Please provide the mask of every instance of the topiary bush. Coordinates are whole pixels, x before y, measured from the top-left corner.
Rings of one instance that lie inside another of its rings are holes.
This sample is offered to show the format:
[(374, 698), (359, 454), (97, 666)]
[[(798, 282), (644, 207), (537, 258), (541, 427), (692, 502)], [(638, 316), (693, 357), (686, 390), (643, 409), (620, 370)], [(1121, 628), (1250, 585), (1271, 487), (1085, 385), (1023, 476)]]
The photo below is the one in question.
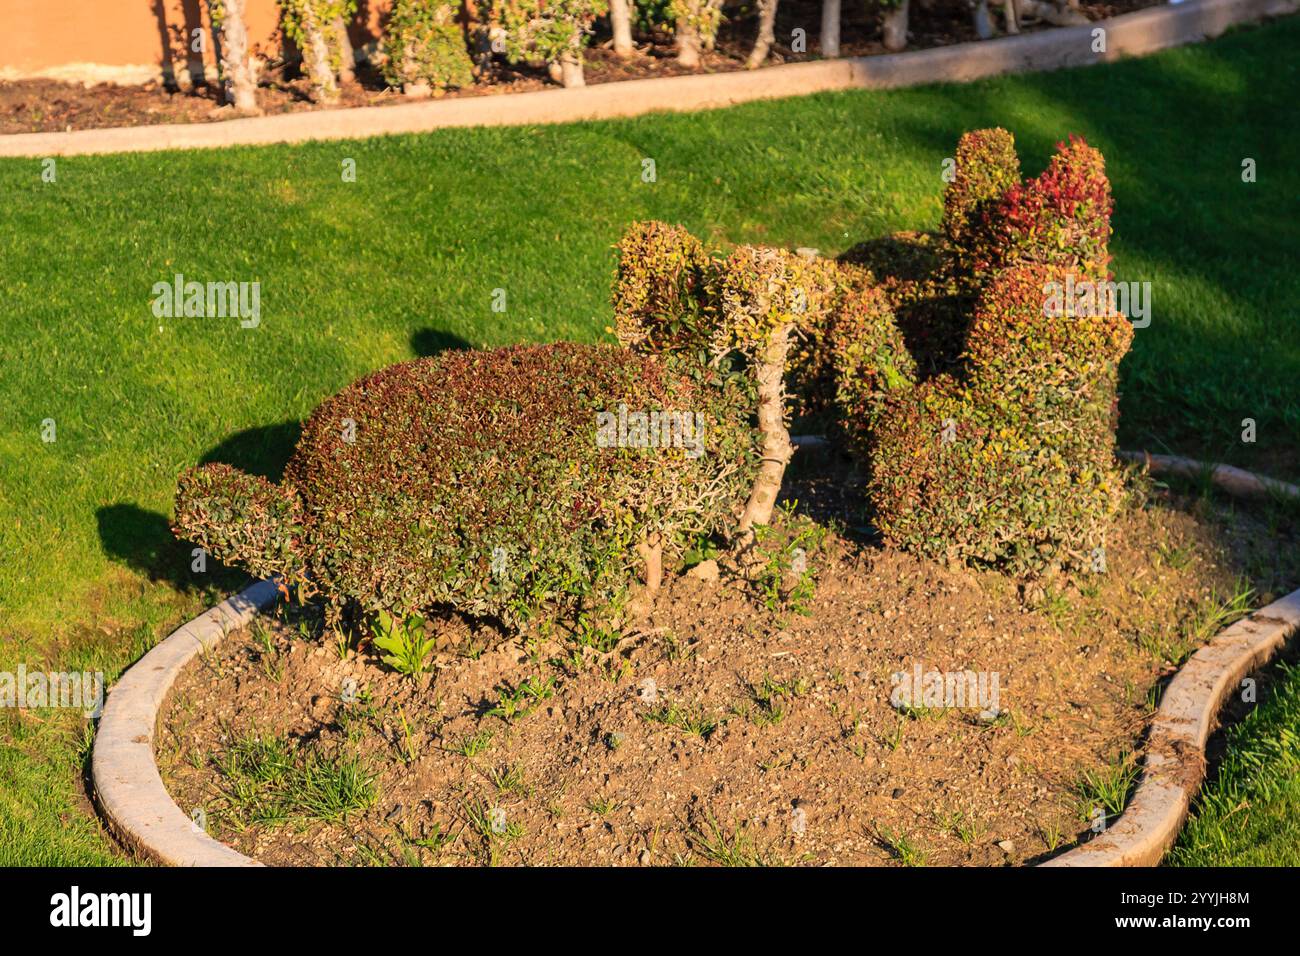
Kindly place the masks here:
[(648, 353), (691, 352), (707, 348), (717, 322), (717, 265), (699, 240), (682, 227), (654, 221), (632, 223), (617, 245), (617, 268), (611, 297), (615, 316), (614, 331), (621, 345)]
[(840, 428), (850, 447), (869, 462), (874, 446), (876, 429), (890, 405), (890, 397), (911, 390), (917, 382), (916, 364), (895, 321), (886, 293), (878, 287), (866, 286), (847, 298), (836, 321), (830, 343), (835, 385), (834, 399), (840, 414)]
[(457, 16), (458, 3), (435, 0), (394, 0), (384, 42), (386, 54), (384, 72), (386, 80), (393, 85), (405, 87), (409, 91), (423, 84), (436, 91), (473, 86), (473, 66)]
[(914, 388), (892, 391), (874, 427), (869, 491), (878, 527), (887, 542), (931, 556), (989, 565), (1018, 573), (1035, 573), (1053, 566), (1085, 568), (1105, 542), (1105, 530), (1121, 501), (1121, 482), (1114, 464), (1114, 414), (1118, 363), (1129, 346), (1133, 332), (1124, 317), (1112, 314), (1065, 319), (1043, 315), (1044, 284), (1065, 279), (1053, 266), (1019, 266), (996, 275), (978, 305), (963, 360), (965, 381), (944, 373)]
[(983, 231), (991, 240), (972, 251), (973, 269), (987, 276), (1002, 268), (1023, 263), (1053, 264), (1073, 272), (1082, 279), (1101, 281), (1108, 279), (1110, 223), (1113, 201), (1102, 155), (1079, 137), (1071, 136), (1068, 142), (1057, 143), (1057, 150), (1042, 175), (1009, 188), (998, 204), (985, 210)]
[(886, 542), (922, 553), (1029, 574), (1053, 567), (1093, 566), (1122, 493), (1114, 457), (1119, 362), (1131, 344), (1133, 327), (1104, 300), (1080, 311), (1050, 307), (1068, 283), (1106, 280), (1112, 203), (1101, 155), (1078, 138), (1061, 143), (1043, 175), (1021, 183), (1011, 135), (998, 129), (964, 135), (958, 149), (957, 175), (945, 194), (944, 234), (938, 244), (909, 236), (855, 248), (852, 259), (888, 273), (856, 327), (842, 318), (836, 343), (837, 395), (843, 430), (868, 467), (868, 493), (878, 527)]
[[(443, 606), (520, 625), (539, 614), (618, 603), (646, 557), (645, 542), (653, 539), (673, 561), (691, 542), (731, 523), (746, 497), (756, 466), (747, 390), (706, 367), (606, 346), (554, 345), (450, 353), (393, 366), (361, 379), (320, 405), (309, 417), (280, 487), (215, 464), (182, 474), (177, 494), (175, 531), (219, 558), (260, 575), (283, 574), (326, 595), (333, 621), (346, 603), (397, 615)], [(680, 412), (689, 417), (650, 417), (658, 412)]]
[(830, 403), (833, 364), (826, 346), (837, 311), (863, 280), (866, 273), (820, 258), (771, 248), (741, 245), (726, 257), (711, 255), (682, 227), (650, 222), (632, 224), (618, 246), (619, 256), (613, 295), (618, 338), (626, 345), (650, 353), (687, 353), (711, 367), (742, 369), (752, 383), (756, 395), (755, 416), (761, 438), (760, 465), (748, 503), (738, 519), (734, 544), (742, 553), (754, 545), (753, 527), (769, 522), (785, 468), (793, 452), (787, 425), (790, 412), (787, 402), (790, 380), (796, 380), (804, 408), (823, 407)]

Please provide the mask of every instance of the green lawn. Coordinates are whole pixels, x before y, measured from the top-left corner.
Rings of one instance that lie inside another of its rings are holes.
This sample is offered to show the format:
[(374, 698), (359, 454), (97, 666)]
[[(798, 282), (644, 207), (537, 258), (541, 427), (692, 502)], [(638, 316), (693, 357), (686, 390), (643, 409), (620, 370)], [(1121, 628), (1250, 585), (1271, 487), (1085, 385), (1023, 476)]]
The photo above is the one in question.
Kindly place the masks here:
[(1300, 866), (1300, 668), (1283, 664), (1275, 668), (1276, 686), (1241, 722), (1227, 730), (1227, 750), (1212, 784), (1202, 793), (1194, 816), (1169, 857), (1169, 863), (1185, 866)]
[[(611, 246), (629, 220), (649, 217), (678, 221), (715, 241), (814, 246), (829, 254), (889, 231), (937, 227), (944, 163), (962, 130), (999, 123), (1015, 132), (1027, 171), (1040, 170), (1057, 138), (1077, 131), (1104, 152), (1117, 199), (1113, 250), (1118, 278), (1152, 282), (1154, 315), (1123, 365), (1122, 444), (1220, 458), (1294, 480), (1300, 473), (1300, 337), (1296, 319), (1300, 129), (1296, 92), (1300, 19), (1294, 17), (1198, 46), (1107, 67), (902, 91), (830, 94), (704, 113), (541, 128), (468, 130), (349, 143), (58, 160), (56, 183), (43, 183), (37, 160), (0, 160), (0, 248), (4, 292), (0, 305), (0, 670), (27, 663), (118, 672), (171, 626), (239, 583), (234, 576), (194, 575), (166, 527), (176, 474), (209, 456), (274, 476), (291, 450), (297, 422), (324, 397), (365, 371), (451, 344), (601, 338), (610, 317)], [(76, 795), (75, 774), (86, 747), (83, 727), (58, 715), (20, 719), (0, 714), (0, 862), (102, 862), (111, 854)], [(247, 331), (234, 319), (156, 319), (150, 309), (153, 285), (179, 272), (194, 280), (261, 281), (261, 326)], [(1246, 417), (1256, 420), (1257, 443), (1239, 441)], [(1258, 182), (1242, 183), (1241, 163), (1257, 162)], [(658, 182), (641, 181), (644, 158), (654, 158)], [(40, 440), (44, 419), (56, 420), (57, 441)], [(357, 182), (342, 182), (342, 162), (356, 160)], [(492, 311), (494, 289), (506, 289), (506, 312)]]

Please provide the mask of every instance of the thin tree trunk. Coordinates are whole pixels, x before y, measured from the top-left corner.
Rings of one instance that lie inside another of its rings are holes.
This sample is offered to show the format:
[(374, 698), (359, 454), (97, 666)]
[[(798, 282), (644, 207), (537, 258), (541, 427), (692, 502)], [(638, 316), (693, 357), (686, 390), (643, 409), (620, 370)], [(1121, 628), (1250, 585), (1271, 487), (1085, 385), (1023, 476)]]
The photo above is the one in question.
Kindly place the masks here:
[(645, 566), (644, 584), (647, 590), (653, 594), (660, 589), (663, 577), (662, 548), (662, 542), (658, 534), (654, 534), (647, 537), (638, 547), (638, 551), (644, 562)]
[(1016, 0), (1003, 0), (1003, 6), (1004, 26), (1006, 33), (1013, 35), (1020, 34), (1016, 6)]
[(759, 67), (766, 61), (774, 40), (774, 24), (779, 0), (760, 0), (759, 5), (760, 14), (758, 35), (753, 49), (747, 61), (747, 67), (751, 69)]
[(333, 27), (337, 38), (340, 60), (340, 66), (338, 77), (341, 84), (351, 84), (355, 82), (355, 70), (356, 56), (349, 37), (346, 24), (341, 16), (335, 19)]
[(791, 342), (792, 326), (786, 323), (775, 331), (755, 367), (758, 399), (758, 423), (760, 434), (761, 462), (749, 497), (739, 521), (737, 549), (742, 558), (751, 551), (755, 538), (754, 526), (769, 524), (780, 491), (784, 472), (793, 454), (793, 447), (785, 422), (784, 375)]
[(577, 54), (570, 52), (563, 55), (560, 61), (562, 83), (565, 88), (577, 88), (585, 86), (585, 75), (582, 61)]
[(909, 6), (909, 0), (900, 0), (899, 5), (886, 13), (882, 21), (883, 43), (888, 50), (897, 52), (906, 49)]
[(700, 60), (700, 41), (696, 25), (683, 22), (676, 24), (675, 35), (677, 53), (677, 62), (683, 67), (690, 69), (698, 67)]
[(315, 17), (309, 15), (303, 25), (307, 36), (308, 50), (303, 51), (313, 85), (314, 97), (317, 102), (327, 103), (336, 101), (340, 95), (330, 60), (329, 48), (322, 26), (316, 22)]
[(244, 16), (245, 0), (224, 0), (221, 31), (222, 35), (223, 69), (227, 100), (241, 113), (260, 113), (256, 96), (256, 81), (250, 57), (247, 31)]
[(973, 16), (973, 25), (978, 39), (989, 39), (995, 34), (995, 28), (992, 17), (988, 8), (987, 0), (978, 0)]
[(630, 57), (634, 51), (633, 39), (631, 29), (631, 0), (609, 0), (609, 13), (613, 38), (613, 49), (616, 55), (622, 58)]
[(826, 58), (837, 58), (840, 54), (841, 11), (841, 0), (823, 0), (820, 40), (821, 55)]

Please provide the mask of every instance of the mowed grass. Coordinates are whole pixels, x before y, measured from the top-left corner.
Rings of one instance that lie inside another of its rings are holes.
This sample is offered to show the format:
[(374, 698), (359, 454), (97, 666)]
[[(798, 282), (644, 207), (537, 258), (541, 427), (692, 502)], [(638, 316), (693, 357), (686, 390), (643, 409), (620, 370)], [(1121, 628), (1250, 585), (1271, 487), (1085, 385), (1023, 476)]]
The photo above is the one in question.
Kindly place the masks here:
[(1226, 730), (1226, 754), (1213, 779), (1200, 796), (1191, 819), (1168, 858), (1170, 864), (1184, 866), (1300, 866), (1300, 668), (1282, 663), (1275, 670), (1276, 685), (1240, 723)]
[[(28, 666), (102, 669), (110, 680), (175, 624), (240, 583), (237, 574), (190, 572), (190, 554), (167, 531), (175, 477), (196, 460), (223, 460), (275, 477), (292, 448), (298, 422), (323, 398), (370, 369), (450, 346), (607, 337), (613, 244), (629, 221), (645, 217), (681, 222), (714, 242), (814, 246), (829, 254), (894, 230), (935, 228), (940, 220), (943, 163), (963, 130), (1001, 124), (1016, 134), (1026, 172), (1041, 170), (1057, 139), (1079, 132), (1104, 152), (1117, 201), (1113, 250), (1119, 279), (1152, 282), (1153, 315), (1124, 364), (1121, 428), (1124, 445), (1220, 458), (1294, 479), (1300, 473), (1296, 250), (1300, 245), (1296, 48), (1300, 21), (1294, 17), (1197, 46), (1112, 66), (913, 90), (822, 95), (704, 113), (538, 128), (449, 131), (424, 136), (225, 151), (58, 159), (56, 183), (44, 183), (39, 160), (0, 161), (0, 248), (4, 293), (0, 301), (0, 669)], [(77, 771), (86, 751), (85, 726), (71, 715), (0, 716), (0, 862), (102, 862), (112, 855), (80, 796)], [(150, 308), (153, 285), (178, 273), (193, 281), (260, 281), (261, 324), (244, 330), (236, 319), (156, 319)], [(1244, 418), (1255, 419), (1258, 441), (1240, 441)], [(1245, 158), (1255, 159), (1258, 182), (1241, 181)], [(55, 421), (57, 441), (41, 441), (45, 419)], [(642, 181), (646, 158), (654, 161), (656, 182)], [(341, 177), (348, 159), (356, 161), (356, 182)]]

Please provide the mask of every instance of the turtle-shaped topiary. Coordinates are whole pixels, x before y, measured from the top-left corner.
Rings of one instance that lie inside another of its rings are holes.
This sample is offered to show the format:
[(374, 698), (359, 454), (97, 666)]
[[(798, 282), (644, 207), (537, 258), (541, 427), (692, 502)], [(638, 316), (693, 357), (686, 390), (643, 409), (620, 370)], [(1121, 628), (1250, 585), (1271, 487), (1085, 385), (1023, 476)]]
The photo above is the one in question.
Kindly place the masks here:
[(291, 587), (324, 595), (334, 616), (347, 604), (399, 614), (443, 607), (519, 625), (543, 608), (606, 603), (623, 595), (638, 569), (655, 585), (659, 560), (674, 558), (695, 540), (733, 524), (749, 492), (757, 465), (756, 438), (750, 425), (752, 398), (742, 381), (693, 363), (605, 346), (564, 344), (450, 352), (389, 367), (368, 375), (325, 401), (311, 414), (279, 485), (217, 463), (190, 469), (179, 478), (174, 531), (223, 561), (260, 576), (278, 575)]

